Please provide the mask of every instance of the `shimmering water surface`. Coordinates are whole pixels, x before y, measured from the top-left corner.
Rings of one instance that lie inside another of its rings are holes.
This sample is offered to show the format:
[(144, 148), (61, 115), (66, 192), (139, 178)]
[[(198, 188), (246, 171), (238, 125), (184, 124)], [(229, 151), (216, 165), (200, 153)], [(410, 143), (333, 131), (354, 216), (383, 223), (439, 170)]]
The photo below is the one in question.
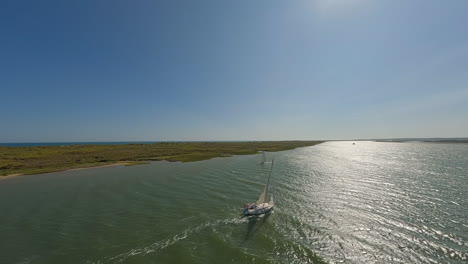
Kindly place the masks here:
[(240, 208), (246, 201), (256, 201), (269, 172), (269, 164), (259, 165), (260, 155), (240, 156), (188, 163), (155, 162), (150, 164), (130, 167), (112, 167), (17, 177), (0, 181), (0, 263), (317, 263), (322, 259), (330, 263), (467, 263), (468, 257), (468, 144), (405, 143), (349, 142), (329, 142), (315, 146), (275, 153), (275, 165), (273, 176), (276, 209), (270, 216), (254, 220), (240, 219)]

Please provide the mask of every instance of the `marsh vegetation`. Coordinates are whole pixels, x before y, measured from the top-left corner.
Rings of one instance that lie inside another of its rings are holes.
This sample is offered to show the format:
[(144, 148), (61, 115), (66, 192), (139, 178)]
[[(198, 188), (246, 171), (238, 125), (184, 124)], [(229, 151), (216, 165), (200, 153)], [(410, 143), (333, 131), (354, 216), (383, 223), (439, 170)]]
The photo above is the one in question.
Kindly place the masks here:
[(236, 155), (254, 154), (261, 150), (270, 151), (280, 151), (292, 149), (300, 147), (311, 146), (322, 142), (320, 141), (263, 141), (259, 142), (167, 142), (148, 144), (106, 145), (79, 145), (57, 146), (15, 147), (0, 147), (0, 176), (16, 174), (35, 174), (79, 168), (93, 167), (118, 163), (127, 163), (124, 165), (135, 165), (143, 163), (146, 161), (157, 161), (161, 160), (186, 162), (193, 161), (207, 160), (216, 157), (222, 157)]

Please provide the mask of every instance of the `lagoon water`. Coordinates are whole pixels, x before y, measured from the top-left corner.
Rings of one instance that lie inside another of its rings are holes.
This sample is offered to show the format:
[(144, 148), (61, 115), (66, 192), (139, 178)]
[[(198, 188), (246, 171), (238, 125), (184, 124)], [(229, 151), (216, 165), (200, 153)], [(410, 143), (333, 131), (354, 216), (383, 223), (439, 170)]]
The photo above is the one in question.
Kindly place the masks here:
[(244, 202), (256, 200), (268, 175), (270, 164), (260, 165), (260, 155), (239, 156), (187, 163), (154, 162), (150, 164), (130, 167), (121, 166), (17, 177), (0, 181), (0, 263), (318, 263), (322, 260), (331, 263), (467, 263), (468, 256), (468, 144), (406, 143), (350, 142), (328, 142), (316, 146), (268, 154), (269, 159), (275, 155), (275, 167), (272, 175), (276, 207), (271, 216), (253, 220), (240, 218), (240, 208)]

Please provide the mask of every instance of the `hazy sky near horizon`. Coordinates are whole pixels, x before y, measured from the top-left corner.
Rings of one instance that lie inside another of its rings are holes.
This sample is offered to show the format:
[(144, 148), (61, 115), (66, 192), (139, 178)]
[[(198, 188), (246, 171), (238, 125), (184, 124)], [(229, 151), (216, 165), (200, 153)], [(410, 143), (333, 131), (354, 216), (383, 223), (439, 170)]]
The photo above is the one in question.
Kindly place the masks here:
[(1, 117), (0, 142), (187, 140), (237, 140), (334, 139), (412, 137), (468, 137), (468, 0), (406, 0), (214, 1), (129, 1), (125, 0), (101, 1), (7, 1), (0, 2), (0, 109)]

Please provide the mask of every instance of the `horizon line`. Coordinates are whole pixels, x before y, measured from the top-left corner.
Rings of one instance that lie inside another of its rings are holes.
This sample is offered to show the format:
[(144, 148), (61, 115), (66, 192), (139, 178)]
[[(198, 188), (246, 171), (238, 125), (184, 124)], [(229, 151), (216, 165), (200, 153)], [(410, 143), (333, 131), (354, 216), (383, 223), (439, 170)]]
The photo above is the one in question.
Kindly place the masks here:
[(157, 143), (170, 142), (252, 142), (259, 141), (257, 142), (276, 141), (349, 141), (384, 140), (407, 139), (468, 139), (468, 135), (467, 137), (409, 137), (375, 138), (365, 138), (343, 139), (286, 139), (264, 140), (257, 139), (239, 140), (124, 140), (102, 141), (40, 141), (32, 142), (34, 141), (25, 142), (0, 142), (0, 144), (18, 144), (49, 143), (118, 143), (127, 142), (131, 143), (146, 142), (150, 143), (151, 142)]

